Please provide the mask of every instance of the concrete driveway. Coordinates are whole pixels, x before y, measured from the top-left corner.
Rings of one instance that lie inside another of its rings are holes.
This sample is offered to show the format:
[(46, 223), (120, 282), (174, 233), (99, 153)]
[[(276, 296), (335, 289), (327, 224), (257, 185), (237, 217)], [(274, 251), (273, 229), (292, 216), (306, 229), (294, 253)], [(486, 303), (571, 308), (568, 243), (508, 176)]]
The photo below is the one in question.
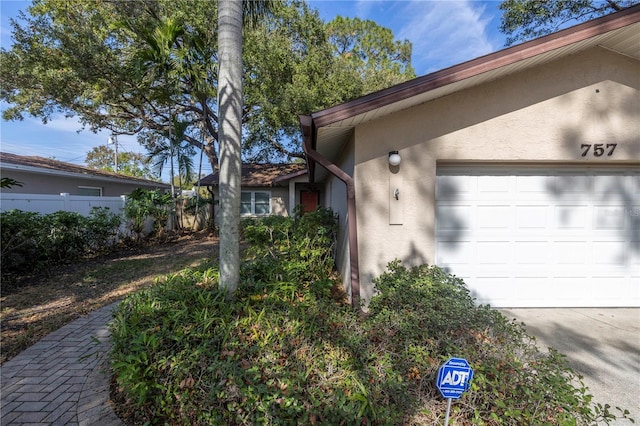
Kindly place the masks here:
[[(640, 425), (640, 308), (547, 308), (541, 309), (521, 308), (499, 309), (508, 318), (513, 318), (524, 323), (529, 334), (535, 336), (541, 348), (552, 347), (566, 355), (570, 366), (584, 377), (584, 381), (596, 401), (629, 410), (636, 423)], [(617, 425), (629, 425), (633, 423), (625, 420), (611, 423)]]

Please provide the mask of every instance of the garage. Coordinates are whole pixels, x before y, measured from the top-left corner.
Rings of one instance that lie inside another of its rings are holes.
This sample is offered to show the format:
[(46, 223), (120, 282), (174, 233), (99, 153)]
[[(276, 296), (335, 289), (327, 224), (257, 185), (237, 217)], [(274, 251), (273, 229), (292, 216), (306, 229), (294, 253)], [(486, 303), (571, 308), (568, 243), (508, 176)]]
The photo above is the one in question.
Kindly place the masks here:
[(640, 173), (637, 168), (605, 168), (465, 167), (438, 167), (436, 179), (435, 252), (436, 263), (465, 280), (477, 302), (498, 307), (640, 307)]

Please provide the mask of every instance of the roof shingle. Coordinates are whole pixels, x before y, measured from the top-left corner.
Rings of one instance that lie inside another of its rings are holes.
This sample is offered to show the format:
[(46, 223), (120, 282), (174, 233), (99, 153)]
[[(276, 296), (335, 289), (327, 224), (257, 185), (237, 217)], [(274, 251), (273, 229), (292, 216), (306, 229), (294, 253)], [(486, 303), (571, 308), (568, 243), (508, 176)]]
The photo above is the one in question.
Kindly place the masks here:
[[(296, 177), (301, 175), (306, 174), (306, 165), (303, 163), (295, 163), (291, 164), (242, 164), (242, 171), (241, 186), (266, 187), (274, 186), (276, 183)], [(200, 185), (207, 186), (219, 186), (219, 170), (215, 170), (213, 174), (208, 175), (200, 180)]]
[(146, 179), (120, 174), (107, 171), (94, 169), (83, 166), (37, 156), (23, 156), (10, 153), (0, 152), (0, 164), (10, 164), (12, 165), (36, 168), (53, 172), (60, 172), (115, 179), (145, 183), (153, 183), (162, 186), (170, 186), (167, 184)]

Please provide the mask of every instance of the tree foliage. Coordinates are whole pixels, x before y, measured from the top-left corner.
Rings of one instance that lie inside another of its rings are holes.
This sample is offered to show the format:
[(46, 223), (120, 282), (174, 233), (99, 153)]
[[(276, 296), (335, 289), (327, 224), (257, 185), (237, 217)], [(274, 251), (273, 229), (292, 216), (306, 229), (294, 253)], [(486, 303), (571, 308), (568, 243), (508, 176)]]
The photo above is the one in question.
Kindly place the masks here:
[[(149, 168), (149, 160), (143, 155), (139, 153), (120, 151), (118, 154), (118, 173), (125, 175), (149, 179), (153, 179), (157, 177)], [(101, 170), (111, 171), (115, 171), (115, 150), (105, 145), (101, 145), (91, 149), (87, 154), (85, 161), (88, 167)]]
[(373, 21), (339, 16), (327, 24), (326, 29), (337, 64), (348, 81), (352, 81), (352, 96), (380, 90), (415, 77), (415, 73), (411, 65), (411, 55), (412, 45), (408, 40), (396, 41), (391, 30), (380, 26)]
[(640, 2), (636, 0), (503, 0), (499, 7), (503, 12), (500, 28), (501, 32), (507, 35), (506, 46), (512, 45), (517, 42), (533, 39), (559, 30), (567, 26), (592, 19), (621, 10)]
[(2, 177), (0, 180), (0, 188), (10, 188), (14, 186), (23, 187), (22, 183), (12, 178), (6, 177)]
[[(92, 0), (36, 0), (19, 19), (12, 22), (13, 47), (0, 53), (1, 99), (9, 103), (2, 116), (6, 119), (22, 119), (25, 114), (40, 117), (45, 123), (55, 114), (76, 115), (88, 130), (107, 129), (116, 134), (136, 134), (143, 145), (152, 147), (159, 137), (176, 131), (176, 122), (184, 127), (183, 141), (196, 148), (202, 148), (213, 167), (218, 163), (218, 101), (217, 2), (196, 2), (189, 0), (149, 0), (96, 2)], [(243, 65), (244, 80), (243, 145), (245, 158), (267, 160), (301, 155), (297, 118), (298, 114), (311, 112), (389, 85), (413, 76), (409, 60), (410, 46), (405, 42), (394, 42), (391, 33), (371, 23), (342, 19), (342, 25), (325, 25), (317, 13), (303, 2), (274, 2), (273, 12), (244, 30)], [(350, 45), (352, 52), (367, 52), (368, 58), (347, 61), (329, 41), (349, 23), (358, 28), (357, 43), (375, 43), (371, 46)], [(370, 81), (375, 66), (384, 68)]]

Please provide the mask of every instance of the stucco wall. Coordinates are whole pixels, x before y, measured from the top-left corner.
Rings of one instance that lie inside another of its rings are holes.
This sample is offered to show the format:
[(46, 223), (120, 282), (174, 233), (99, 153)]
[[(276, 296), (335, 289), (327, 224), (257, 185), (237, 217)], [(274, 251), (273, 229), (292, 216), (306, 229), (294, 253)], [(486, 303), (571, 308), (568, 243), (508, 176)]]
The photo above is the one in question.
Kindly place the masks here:
[(54, 175), (33, 173), (19, 170), (2, 169), (2, 177), (9, 177), (22, 183), (22, 186), (15, 186), (11, 188), (3, 188), (3, 192), (30, 194), (53, 194), (68, 193), (71, 195), (79, 195), (78, 188), (81, 186), (102, 188), (102, 196), (117, 196), (126, 195), (130, 193), (135, 189), (139, 187), (146, 189), (156, 189), (153, 185), (130, 184), (96, 180), (91, 178), (56, 176)]
[[(355, 133), (355, 166), (356, 194), (358, 201), (358, 220), (361, 290), (365, 300), (373, 294), (372, 279), (383, 271), (389, 261), (398, 258), (409, 264), (432, 263), (434, 258), (434, 216), (436, 168), (438, 164), (495, 163), (501, 165), (505, 163), (599, 165), (619, 165), (640, 164), (640, 62), (600, 48), (592, 50), (423, 104), (417, 107), (357, 127)], [(598, 157), (590, 156), (582, 157), (581, 144), (617, 143), (615, 155)], [(399, 150), (403, 162), (396, 168), (390, 168), (387, 159), (390, 150)], [(392, 196), (394, 188), (399, 188), (399, 200)]]
[[(350, 260), (348, 225), (347, 196), (346, 184), (334, 176), (330, 175), (326, 181), (323, 191), (324, 197), (322, 205), (330, 208), (337, 213), (340, 227), (337, 241), (336, 260), (336, 266), (341, 275), (344, 288), (350, 298), (350, 282), (351, 278), (350, 267)], [(353, 136), (350, 142), (348, 143), (336, 162), (339, 167), (348, 174), (353, 176), (355, 154), (353, 140)], [(359, 200), (356, 196), (356, 206)]]

